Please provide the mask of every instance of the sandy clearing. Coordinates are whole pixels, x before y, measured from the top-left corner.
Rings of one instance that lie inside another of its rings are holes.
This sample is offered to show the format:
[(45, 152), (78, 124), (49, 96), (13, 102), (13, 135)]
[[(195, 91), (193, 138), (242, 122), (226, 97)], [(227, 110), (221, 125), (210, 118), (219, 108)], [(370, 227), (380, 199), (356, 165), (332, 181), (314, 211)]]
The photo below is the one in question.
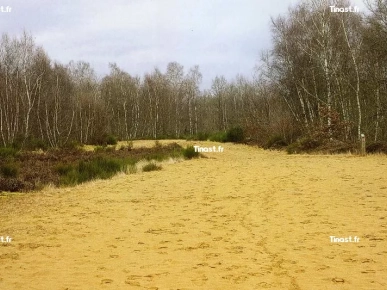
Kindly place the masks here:
[[(49, 188), (37, 193), (0, 198), (0, 236), (11, 236), (13, 242), (0, 244), (0, 289), (246, 289), (387, 289), (387, 158), (383, 156), (354, 157), (350, 155), (330, 156), (296, 155), (265, 151), (242, 145), (222, 144), (225, 148), (224, 153), (205, 153), (208, 158), (165, 165), (162, 171), (115, 176), (112, 180), (96, 181), (72, 188), (61, 189)], [(359, 236), (360, 243), (330, 243), (331, 235), (338, 237)], [(208, 142), (189, 142), (205, 146), (220, 145)], [(141, 141), (141, 146), (148, 146), (154, 142)]]

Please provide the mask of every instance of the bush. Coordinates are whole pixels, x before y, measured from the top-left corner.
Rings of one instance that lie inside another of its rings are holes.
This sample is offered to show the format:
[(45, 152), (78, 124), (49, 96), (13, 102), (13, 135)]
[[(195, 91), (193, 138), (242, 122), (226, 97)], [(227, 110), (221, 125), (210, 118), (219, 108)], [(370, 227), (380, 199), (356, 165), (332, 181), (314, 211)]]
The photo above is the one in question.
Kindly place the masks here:
[(94, 149), (93, 151), (97, 153), (102, 152), (104, 152), (106, 150), (106, 146), (103, 146), (97, 145)]
[(112, 135), (108, 135), (106, 138), (106, 144), (109, 145), (115, 145), (119, 142), (118, 141), (117, 137), (116, 137)]
[(1, 178), (0, 176), (0, 190), (4, 191), (15, 192), (20, 192), (24, 190), (29, 190), (33, 188), (30, 185), (23, 181), (19, 179), (15, 178)]
[(149, 163), (143, 166), (142, 169), (145, 172), (155, 171), (163, 169), (162, 168), (162, 167), (152, 162), (150, 163)]
[(200, 132), (199, 132), (196, 137), (195, 140), (200, 141), (207, 141), (209, 137), (209, 134), (208, 133)]
[(83, 145), (78, 142), (74, 140), (70, 140), (72, 141), (67, 142), (61, 146), (60, 147), (61, 149), (68, 150), (79, 150)]
[(301, 150), (298, 142), (295, 142), (291, 144), (286, 147), (286, 152), (289, 154), (297, 154), (301, 152)]
[(127, 141), (127, 146), (123, 145), (120, 146), (119, 150), (123, 151), (125, 150), (130, 151), (132, 150), (134, 146), (133, 141)]
[(244, 132), (242, 128), (240, 127), (236, 127), (229, 129), (226, 134), (226, 141), (229, 142), (240, 143), (244, 142), (245, 137), (244, 136)]
[(162, 148), (162, 145), (160, 141), (159, 140), (155, 140), (154, 148), (160, 148), (158, 149)]
[(273, 135), (275, 136), (270, 137), (267, 143), (266, 148), (269, 148), (280, 149), (284, 147), (288, 146), (288, 144), (282, 136), (278, 135)]
[(49, 147), (49, 146), (44, 140), (32, 137), (28, 138), (27, 138), (24, 145), (24, 149), (31, 150), (37, 150), (42, 149), (40, 150), (46, 151)]
[(373, 142), (367, 145), (366, 148), (366, 152), (369, 153), (382, 153), (387, 154), (387, 142), (383, 142), (377, 141), (379, 142)]
[(6, 158), (15, 157), (18, 153), (18, 149), (10, 147), (1, 147), (0, 150), (0, 158)]
[(55, 166), (55, 171), (60, 175), (65, 175), (69, 173), (70, 171), (74, 170), (74, 166), (73, 166), (69, 164), (67, 164), (59, 163), (59, 164)]
[(321, 141), (310, 137), (304, 137), (291, 144), (287, 146), (286, 150), (288, 154), (295, 154), (303, 152), (309, 152), (313, 150), (318, 148), (322, 143)]
[(305, 137), (299, 140), (300, 146), (302, 151), (310, 151), (319, 147), (322, 143), (321, 141), (310, 137)]
[(17, 165), (12, 163), (10, 164), (3, 164), (0, 168), (1, 175), (6, 178), (15, 178), (17, 177), (19, 173), (19, 169)]
[(209, 138), (210, 141), (217, 142), (223, 142), (221, 143), (227, 142), (227, 133), (225, 132), (219, 132), (212, 134)]
[(198, 158), (199, 156), (199, 152), (196, 152), (194, 146), (187, 146), (187, 148), (183, 149), (183, 156), (187, 159)]
[(110, 145), (116, 145), (118, 142), (118, 138), (113, 135), (104, 133), (96, 136), (90, 141), (90, 145), (99, 145), (103, 146)]

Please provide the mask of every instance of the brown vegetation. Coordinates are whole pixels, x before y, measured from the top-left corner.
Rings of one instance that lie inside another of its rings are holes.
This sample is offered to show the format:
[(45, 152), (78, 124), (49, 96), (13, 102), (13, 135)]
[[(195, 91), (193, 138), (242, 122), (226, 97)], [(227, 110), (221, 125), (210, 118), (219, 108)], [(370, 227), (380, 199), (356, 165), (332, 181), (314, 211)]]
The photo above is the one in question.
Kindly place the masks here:
[[(61, 179), (61, 174), (65, 175), (68, 171), (72, 170), (81, 164), (88, 164), (96, 160), (105, 160), (108, 162), (113, 162), (113, 166), (118, 166), (117, 170), (125, 171), (124, 166), (128, 164), (134, 164), (138, 161), (143, 159), (159, 161), (171, 157), (179, 157), (182, 153), (182, 148), (175, 143), (163, 146), (155, 146), (151, 148), (140, 148), (132, 149), (129, 147), (122, 147), (121, 150), (115, 150), (115, 147), (101, 147), (93, 151), (87, 151), (79, 149), (65, 150), (51, 150), (44, 152), (27, 152), (23, 151), (15, 155), (0, 159), (0, 191), (29, 191), (42, 188), (44, 186), (50, 184), (58, 186), (62, 184), (69, 185), (77, 180), (65, 180)], [(110, 174), (102, 176), (110, 176)], [(124, 150), (126, 148), (131, 150)]]

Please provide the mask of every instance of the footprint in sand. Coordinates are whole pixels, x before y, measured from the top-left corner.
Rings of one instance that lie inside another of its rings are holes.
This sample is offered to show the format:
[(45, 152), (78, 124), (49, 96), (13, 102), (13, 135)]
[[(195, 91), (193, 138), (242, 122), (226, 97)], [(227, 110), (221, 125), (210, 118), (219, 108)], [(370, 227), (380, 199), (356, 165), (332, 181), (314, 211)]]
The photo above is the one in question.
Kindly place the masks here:
[(101, 279), (101, 284), (109, 284), (113, 283), (113, 280), (111, 279), (103, 279), (102, 281)]

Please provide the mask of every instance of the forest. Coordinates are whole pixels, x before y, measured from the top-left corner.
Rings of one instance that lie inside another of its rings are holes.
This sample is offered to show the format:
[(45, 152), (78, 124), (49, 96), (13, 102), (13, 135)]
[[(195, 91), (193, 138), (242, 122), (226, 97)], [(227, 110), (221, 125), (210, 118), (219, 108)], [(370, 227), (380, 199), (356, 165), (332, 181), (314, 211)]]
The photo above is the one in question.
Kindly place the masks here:
[[(0, 144), (4, 147), (33, 148), (63, 147), (67, 144), (103, 144), (110, 138), (121, 140), (177, 138), (196, 138), (241, 127), (247, 140), (263, 146), (278, 144), (290, 144), (301, 138), (307, 138), (323, 142), (336, 141), (353, 144), (359, 140), (361, 134), (366, 134), (368, 142), (387, 142), (387, 0), (369, 0), (367, 13), (331, 13), (329, 6), (332, 1), (314, 0), (301, 2), (290, 8), (287, 14), (273, 17), (271, 23), (272, 46), (270, 50), (256, 53), (262, 56), (254, 76), (249, 78), (238, 75), (231, 81), (220, 75), (213, 79), (211, 89), (200, 90), (202, 76), (199, 65), (186, 69), (179, 63), (171, 61), (164, 72), (157, 68), (142, 76), (130, 75), (113, 62), (109, 64), (110, 74), (99, 78), (89, 63), (82, 61), (72, 61), (67, 64), (52, 61), (46, 51), (35, 43), (33, 35), (25, 32), (17, 36), (3, 34), (0, 43)], [(348, 1), (335, 1), (337, 7), (350, 6)]]

